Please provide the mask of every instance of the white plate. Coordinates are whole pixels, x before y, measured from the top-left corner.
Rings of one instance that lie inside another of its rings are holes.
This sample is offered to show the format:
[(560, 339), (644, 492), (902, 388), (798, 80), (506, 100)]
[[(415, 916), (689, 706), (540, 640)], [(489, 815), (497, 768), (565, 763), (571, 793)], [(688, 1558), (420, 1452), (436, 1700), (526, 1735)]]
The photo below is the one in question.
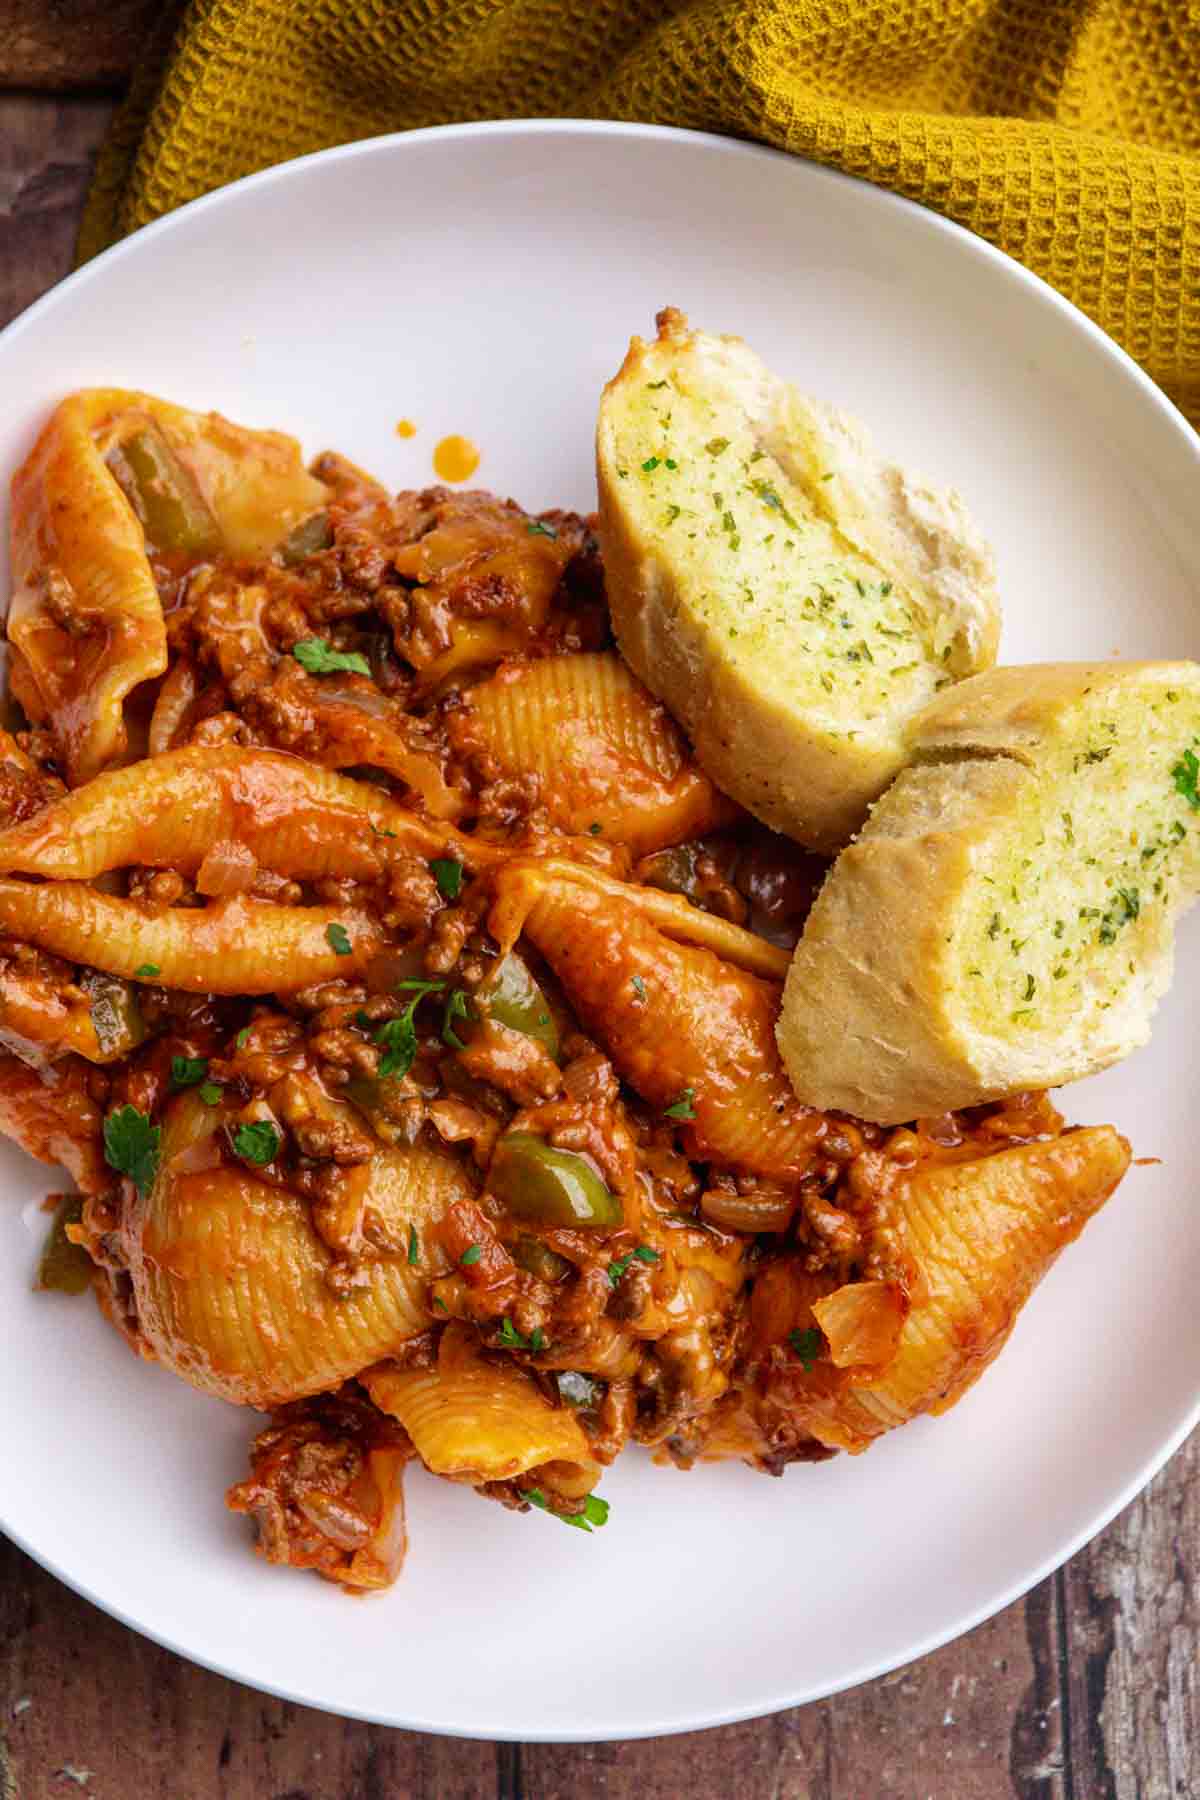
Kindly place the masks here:
[[(38, 304), (0, 340), (0, 468), (12, 468), (55, 399), (80, 384), (132, 385), (341, 448), (394, 485), (425, 484), (436, 438), (463, 431), (483, 446), (478, 480), (535, 507), (593, 504), (591, 438), (598, 391), (634, 332), (670, 301), (710, 328), (740, 331), (773, 365), (872, 422), (884, 446), (963, 491), (997, 545), (1006, 607), (1005, 659), (1194, 653), (1200, 588), (1200, 443), (1169, 404), (1105, 337), (1020, 267), (927, 211), (805, 163), (725, 140), (639, 127), (522, 123), (448, 129), (365, 143), (278, 168), (197, 203), (123, 243)], [(767, 1712), (873, 1677), (968, 1629), (1047, 1573), (1126, 1504), (1195, 1423), (1200, 1362), (1200, 1164), (1193, 1034), (1200, 942), (1193, 919), (1151, 1049), (1065, 1097), (1074, 1120), (1116, 1120), (1160, 1166), (1138, 1169), (1036, 1294), (998, 1365), (946, 1420), (914, 1424), (870, 1452), (767, 1480), (736, 1465), (681, 1474), (629, 1453), (605, 1483), (612, 1522), (592, 1537), (503, 1511), (445, 1483), (410, 1479), (410, 1565), (393, 1593), (356, 1603), (315, 1579), (268, 1569), (250, 1555), (245, 1524), (223, 1511), (222, 1489), (242, 1471), (251, 1420), (130, 1357), (89, 1304), (30, 1295), (46, 1176), (12, 1152), (1, 1165), (9, 1201), (0, 1211), (0, 1524), (55, 1573), (143, 1632), (234, 1677), (308, 1703), (393, 1724), (484, 1737), (587, 1739), (681, 1731)], [(420, 425), (408, 443), (393, 431), (402, 415)]]

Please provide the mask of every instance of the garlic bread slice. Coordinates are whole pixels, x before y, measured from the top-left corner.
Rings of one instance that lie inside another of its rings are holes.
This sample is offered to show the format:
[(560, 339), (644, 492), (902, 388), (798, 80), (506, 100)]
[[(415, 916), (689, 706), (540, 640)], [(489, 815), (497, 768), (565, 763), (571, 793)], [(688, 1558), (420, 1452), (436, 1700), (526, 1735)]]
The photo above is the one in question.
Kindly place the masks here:
[(1174, 923), (1200, 887), (1200, 664), (1182, 663), (1062, 664), (992, 670), (938, 696), (910, 727), (912, 762), (875, 806), (861, 836), (838, 857), (805, 926), (787, 979), (778, 1030), (780, 1049), (797, 1094), (805, 1102), (890, 1124), (1081, 1078), (1114, 1063), (1147, 1040), (1154, 1008), (1171, 980)]
[(691, 331), (682, 315), (670, 308), (659, 315), (656, 341), (633, 340), (623, 366), (602, 394), (597, 439), (600, 529), (610, 608), (620, 649), (636, 673), (684, 725), (705, 772), (760, 819), (814, 848), (831, 853), (847, 841), (905, 759), (903, 724), (941, 688), (992, 664), (1000, 632), (992, 559), (954, 493), (939, 493), (879, 457), (862, 426), (800, 396), (738, 339)]

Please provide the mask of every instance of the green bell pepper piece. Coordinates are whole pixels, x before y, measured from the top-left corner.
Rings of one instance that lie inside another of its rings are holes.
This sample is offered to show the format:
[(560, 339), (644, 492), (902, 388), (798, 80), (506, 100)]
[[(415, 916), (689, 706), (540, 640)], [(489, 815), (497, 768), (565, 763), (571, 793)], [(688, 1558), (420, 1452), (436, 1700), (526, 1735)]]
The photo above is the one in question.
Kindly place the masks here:
[(540, 1042), (552, 1059), (557, 1060), (559, 1053), (559, 1033), (543, 991), (520, 956), (509, 952), (476, 996), (477, 1005), (498, 1022)]
[(611, 1193), (589, 1162), (579, 1154), (553, 1147), (532, 1133), (514, 1132), (501, 1139), (495, 1148), (487, 1185), (515, 1216), (547, 1226), (604, 1229), (617, 1228), (624, 1222), (619, 1198)]
[(108, 455), (108, 464), (142, 524), (149, 549), (199, 555), (212, 554), (221, 547), (218, 525), (189, 472), (185, 469), (161, 431), (155, 425), (148, 425), (117, 444)]
[(81, 1222), (82, 1196), (69, 1194), (61, 1201), (47, 1235), (41, 1255), (36, 1283), (37, 1289), (76, 1294), (84, 1293), (90, 1285), (93, 1263), (85, 1250), (67, 1237), (66, 1226)]

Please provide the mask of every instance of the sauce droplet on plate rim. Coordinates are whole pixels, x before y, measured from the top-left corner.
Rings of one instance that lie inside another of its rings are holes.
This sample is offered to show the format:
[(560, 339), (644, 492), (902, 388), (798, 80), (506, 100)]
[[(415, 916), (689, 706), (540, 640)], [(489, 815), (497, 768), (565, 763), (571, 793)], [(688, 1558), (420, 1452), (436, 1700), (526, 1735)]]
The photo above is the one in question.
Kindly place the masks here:
[(463, 482), (475, 472), (480, 462), (480, 450), (471, 440), (458, 434), (452, 434), (440, 439), (433, 452), (433, 465), (435, 472), (442, 480), (450, 482)]

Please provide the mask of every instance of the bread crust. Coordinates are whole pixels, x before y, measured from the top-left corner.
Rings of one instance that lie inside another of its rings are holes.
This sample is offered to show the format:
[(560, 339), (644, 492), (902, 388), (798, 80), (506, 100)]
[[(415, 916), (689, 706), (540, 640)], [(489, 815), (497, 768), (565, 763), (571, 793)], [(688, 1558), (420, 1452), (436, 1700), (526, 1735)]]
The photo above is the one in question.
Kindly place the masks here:
[(1059, 664), (992, 670), (941, 694), (911, 723), (907, 737), (914, 760), (877, 803), (860, 837), (838, 857), (807, 922), (787, 978), (777, 1033), (782, 1056), (800, 1099), (821, 1108), (843, 1110), (882, 1124), (894, 1124), (1085, 1077), (1117, 1061), (1148, 1039), (1153, 1008), (1170, 982), (1172, 914), (1144, 944), (1142, 962), (1125, 980), (1109, 1009), (1051, 1037), (1008, 1027), (1006, 1039), (972, 1031), (957, 1000), (964, 975), (953, 940), (960, 904), (970, 884), (987, 876), (991, 851), (1037, 794), (1040, 762), (1068, 726), (1064, 716), (1089, 694), (1109, 695), (1112, 709), (1133, 722), (1149, 688), (1198, 690), (1200, 671), (1194, 663), (1117, 665)]
[[(764, 693), (755, 667), (723, 625), (737, 617), (734, 608), (716, 622), (695, 605), (665, 533), (648, 528), (622, 492), (615, 422), (625, 392), (662, 380), (673, 356), (701, 355), (728, 390), (728, 404), (754, 419), (764, 441), (803, 488), (817, 430), (836, 431), (822, 411), (801, 400), (736, 340), (691, 333), (681, 315), (668, 308), (659, 318), (659, 337), (653, 345), (634, 339), (620, 371), (605, 389), (596, 433), (600, 528), (610, 610), (618, 643), (628, 663), (686, 729), (702, 767), (722, 788), (765, 823), (828, 855), (847, 841), (905, 760), (904, 713), (867, 720), (847, 702), (837, 730), (810, 712)], [(861, 516), (863, 483), (886, 481), (896, 500), (891, 542), (912, 534), (907, 562), (896, 574), (940, 622), (946, 637), (945, 671), (964, 675), (991, 665), (998, 641), (999, 613), (993, 595), (990, 553), (972, 536), (957, 496), (940, 496), (880, 461), (853, 421), (836, 422), (842, 456), (862, 458), (863, 482), (845, 484)], [(860, 552), (876, 561), (888, 545), (886, 532), (872, 542), (856, 541)], [(790, 631), (780, 634), (779, 656), (799, 654)], [(814, 496), (813, 517), (829, 512), (829, 494)]]

